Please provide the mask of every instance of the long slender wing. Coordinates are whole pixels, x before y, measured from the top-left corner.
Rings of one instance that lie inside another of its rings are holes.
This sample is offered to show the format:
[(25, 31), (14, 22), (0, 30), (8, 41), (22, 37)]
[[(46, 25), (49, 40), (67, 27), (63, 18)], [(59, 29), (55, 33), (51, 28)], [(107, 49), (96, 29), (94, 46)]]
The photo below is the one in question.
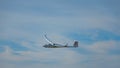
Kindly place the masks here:
[(46, 35), (44, 35), (45, 38), (47, 42), (51, 43), (49, 44), (55, 44), (50, 40), (48, 39)]

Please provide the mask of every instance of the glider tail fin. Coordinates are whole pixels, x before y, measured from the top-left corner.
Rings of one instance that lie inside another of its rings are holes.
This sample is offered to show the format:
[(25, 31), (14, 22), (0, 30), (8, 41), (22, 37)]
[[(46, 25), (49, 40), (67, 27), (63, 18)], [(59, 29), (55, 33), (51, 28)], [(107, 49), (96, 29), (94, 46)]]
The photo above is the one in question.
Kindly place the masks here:
[(78, 47), (78, 41), (75, 41), (73, 45), (74, 47)]

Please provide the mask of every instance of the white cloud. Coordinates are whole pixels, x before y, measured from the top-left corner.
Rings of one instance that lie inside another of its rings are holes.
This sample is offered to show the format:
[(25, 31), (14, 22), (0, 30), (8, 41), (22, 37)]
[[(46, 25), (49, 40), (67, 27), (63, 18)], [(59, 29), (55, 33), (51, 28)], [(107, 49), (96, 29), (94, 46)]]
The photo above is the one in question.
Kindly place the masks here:
[[(6, 11), (4, 10), (0, 12), (2, 16), (2, 21), (0, 22), (4, 22), (1, 24), (4, 26), (3, 29), (10, 28), (14, 29), (19, 30), (22, 28), (27, 29), (32, 28), (34, 30), (38, 31), (38, 30), (35, 29), (37, 26), (37, 29), (39, 29), (39, 31), (39, 32), (43, 32), (43, 30), (46, 32), (60, 32), (73, 31), (77, 29), (85, 29), (100, 28), (106, 30), (111, 31), (119, 35), (120, 33), (117, 29), (119, 28), (120, 24), (118, 23), (119, 21), (119, 19), (111, 15), (113, 13), (110, 13), (108, 14), (109, 11), (103, 9), (103, 10), (99, 11), (99, 9), (94, 10), (88, 9), (77, 9), (77, 10), (75, 9), (71, 11), (67, 9), (61, 9), (61, 10), (66, 12), (67, 13), (73, 14), (70, 16), (65, 15), (59, 16), (61, 15), (55, 15), (57, 16), (46, 14), (48, 15), (44, 15), (45, 13), (38, 13), (37, 11), (37, 16), (34, 12), (32, 13), (26, 12)], [(36, 26), (36, 27), (32, 27), (32, 25)], [(105, 12), (104, 14), (101, 12)], [(30, 10), (25, 10), (28, 11)], [(40, 14), (44, 14), (42, 15)], [(7, 24), (4, 24), (5, 23)]]
[[(119, 35), (120, 33), (119, 28), (120, 24), (118, 23), (120, 20), (112, 15), (113, 13), (109, 13), (108, 14), (109, 10), (104, 10), (107, 8), (103, 8), (103, 10), (98, 9), (94, 9), (94, 10), (86, 8), (87, 9), (82, 8), (78, 8), (68, 3), (67, 4), (65, 3), (61, 5), (61, 3), (53, 2), (49, 1), (50, 3), (42, 2), (25, 2), (22, 1), (18, 2), (14, 1), (17, 2), (13, 4), (14, 8), (19, 8), (18, 7), (23, 11), (13, 10), (1, 10), (0, 13), (1, 16), (0, 21), (0, 38), (4, 39), (11, 40), (25, 47), (31, 49), (28, 51), (15, 51), (10, 48), (9, 45), (5, 47), (5, 51), (2, 53), (0, 53), (0, 66), (2, 66), (2, 68), (18, 68), (22, 66), (22, 68), (41, 68), (39, 67), (46, 68), (51, 68), (49, 67), (56, 68), (80, 68), (78, 67), (85, 68), (112, 68), (114, 67), (119, 68), (119, 55), (111, 55), (109, 54), (110, 50), (118, 50), (119, 52), (119, 45), (120, 45), (119, 41), (105, 41), (97, 42), (93, 44), (89, 45), (80, 45), (79, 47), (90, 52), (95, 53), (93, 54), (88, 54), (90, 55), (82, 54), (71, 49), (46, 49), (41, 47), (46, 43), (42, 36), (43, 36), (44, 33), (47, 33), (50, 38), (51, 39), (55, 42), (65, 44), (66, 42), (70, 42), (70, 46), (71, 45), (73, 41), (67, 37), (64, 37), (64, 33), (74, 32), (76, 33), (80, 30), (86, 29), (85, 30), (100, 28), (99, 29), (107, 30), (110, 31)], [(54, 10), (53, 13), (55, 14), (49, 14), (49, 10), (47, 15), (45, 11), (45, 14), (43, 10), (43, 12), (30, 11), (35, 7), (40, 7), (43, 6), (42, 8), (50, 9)], [(20, 8), (23, 8), (24, 6), (24, 11)], [(30, 41), (34, 42), (35, 43), (30, 43)], [(20, 39), (25, 39), (21, 41)]]
[(66, 33), (73, 32), (78, 33), (79, 30), (83, 30), (84, 32), (84, 30), (95, 29), (97, 28), (113, 32), (114, 33), (119, 35), (120, 34), (118, 30), (118, 29), (116, 31), (117, 26), (116, 28), (116, 25), (119, 26), (117, 19), (116, 19), (113, 17), (105, 15), (97, 14), (97, 13), (92, 15), (92, 16), (90, 15), (94, 12), (92, 11), (83, 13), (82, 11), (81, 13), (86, 15), (87, 16), (80, 15), (80, 12), (76, 12), (79, 14), (76, 16), (69, 17), (59, 16), (55, 17), (51, 16), (47, 15), (49, 16), (44, 16), (31, 14), (27, 13), (29, 14), (24, 13), (12, 12), (4, 11), (6, 12), (0, 12), (3, 16), (5, 16), (5, 18), (3, 18), (1, 22), (2, 22), (1, 26), (2, 25), (1, 29), (2, 29), (0, 34), (1, 38), (11, 39), (16, 38), (36, 39), (45, 33), (50, 34), (55, 34), (53, 33), (60, 35), (58, 34), (64, 35), (64, 33)]
[(80, 47), (85, 49), (91, 52), (101, 54), (106, 54), (110, 53), (111, 50), (120, 50), (120, 46), (118, 45), (120, 45), (120, 41), (117, 41), (112, 40), (108, 41), (102, 41), (96, 42), (90, 45), (85, 45), (87, 46), (81, 45)]
[[(114, 67), (119, 68), (119, 59), (120, 61), (119, 57), (120, 55), (118, 54), (112, 54), (114, 55), (109, 54), (109, 51), (113, 49), (114, 50), (119, 49), (119, 46), (118, 46), (120, 43), (118, 42), (112, 41), (109, 41), (105, 42), (98, 42), (94, 44), (88, 46), (84, 45), (80, 45), (80, 48), (84, 49), (91, 52), (96, 53), (94, 54), (82, 54), (78, 52), (75, 52), (77, 51), (69, 48), (62, 48), (58, 49), (60, 48), (54, 49), (56, 48), (51, 49), (47, 48), (40, 48), (39, 50), (35, 51), (15, 51), (11, 49), (11, 48), (7, 46), (5, 47), (5, 51), (2, 53), (0, 53), (0, 61), (1, 59), (0, 63), (2, 63), (3, 68), (6, 68), (6, 66), (10, 66), (12, 68), (12, 67), (15, 68), (19, 68), (17, 67), (22, 66), (23, 68), (30, 67), (30, 68), (37, 67), (35, 68), (42, 67), (47, 68), (51, 67), (55, 68), (57, 66), (59, 68), (63, 67), (70, 68), (74, 68), (72, 67), (79, 68), (77, 67), (87, 68), (91, 67), (102, 68), (100, 67), (112, 68)], [(38, 49), (37, 46), (36, 49)]]
[[(5, 49), (6, 51), (0, 54), (0, 58), (1, 62), (0, 63), (3, 62), (7, 62), (2, 64), (3, 68), (5, 68), (7, 64), (9, 67), (9, 65), (13, 66), (11, 65), (15, 66), (18, 65), (18, 68), (20, 64), (21, 65), (24, 67), (24, 64), (21, 64), (22, 61), (22, 63), (27, 62), (27, 64), (34, 62), (37, 62), (36, 64), (34, 63), (32, 64), (33, 66), (30, 65), (30, 67), (33, 68), (31, 67), (35, 66), (35, 67), (39, 68), (36, 66), (42, 66), (48, 68), (47, 64), (48, 65), (52, 63), (53, 64), (61, 65), (62, 64), (64, 65), (69, 64), (67, 65), (74, 64), (75, 64), (79, 61), (75, 58), (80, 58), (78, 59), (82, 58), (82, 56), (76, 53), (76, 52), (69, 49), (43, 49), (39, 51), (34, 51), (36, 52), (32, 51), (15, 51), (15, 52), (10, 49), (12, 48), (6, 47)], [(15, 55), (14, 53), (18, 53), (20, 55)], [(14, 63), (9, 63), (9, 62), (13, 62)], [(16, 63), (19, 63), (19, 65), (18, 64)], [(15, 62), (16, 64), (14, 64)], [(28, 65), (27, 67), (29, 67)], [(43, 64), (44, 63), (46, 64)], [(26, 68), (26, 65), (25, 66)]]

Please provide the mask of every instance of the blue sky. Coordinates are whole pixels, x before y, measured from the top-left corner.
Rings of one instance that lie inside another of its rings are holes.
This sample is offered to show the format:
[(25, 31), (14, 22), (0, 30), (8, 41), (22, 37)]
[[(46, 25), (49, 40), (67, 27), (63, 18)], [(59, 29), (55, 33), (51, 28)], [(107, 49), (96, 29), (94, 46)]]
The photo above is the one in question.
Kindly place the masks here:
[[(120, 66), (120, 29), (120, 5), (120, 1), (118, 0), (1, 0), (0, 3), (0, 67), (3, 68), (35, 68), (119, 68)], [(50, 39), (54, 42), (64, 44), (68, 43), (71, 47), (75, 39), (79, 41), (79, 47), (77, 48), (69, 48), (51, 49), (47, 49), (42, 47), (43, 45), (48, 43), (48, 41), (47, 43), (42, 35), (47, 34)]]

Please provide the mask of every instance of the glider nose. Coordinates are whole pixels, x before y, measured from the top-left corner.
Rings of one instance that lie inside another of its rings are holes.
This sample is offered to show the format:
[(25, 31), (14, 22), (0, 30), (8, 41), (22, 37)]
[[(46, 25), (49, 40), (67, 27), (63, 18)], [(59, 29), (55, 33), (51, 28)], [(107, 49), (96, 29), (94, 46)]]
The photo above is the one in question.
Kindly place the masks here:
[(45, 47), (46, 47), (46, 45), (42, 46)]
[(45, 46), (46, 45), (42, 46), (45, 47)]

